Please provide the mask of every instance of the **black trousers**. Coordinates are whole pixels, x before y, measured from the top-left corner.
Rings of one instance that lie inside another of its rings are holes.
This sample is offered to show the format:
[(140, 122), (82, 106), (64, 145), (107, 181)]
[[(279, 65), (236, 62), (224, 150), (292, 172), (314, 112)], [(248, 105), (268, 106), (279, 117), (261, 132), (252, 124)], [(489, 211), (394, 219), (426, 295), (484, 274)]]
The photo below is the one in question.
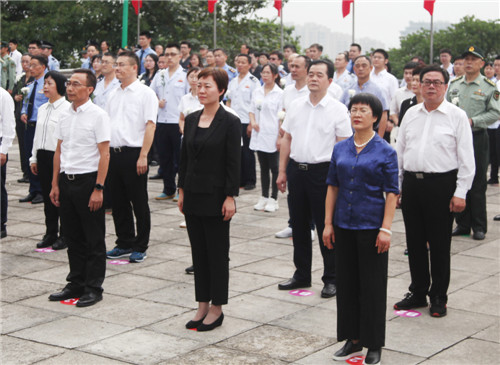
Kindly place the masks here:
[(337, 340), (342, 341), (348, 339), (359, 339), (363, 347), (375, 349), (383, 347), (385, 343), (385, 323), (386, 317), (387, 295), (388, 252), (378, 254), (375, 245), (379, 230), (351, 230), (335, 227), (335, 257), (337, 280)]
[(26, 124), (16, 117), (16, 133), (18, 140), (18, 144), (20, 157), (20, 161), (21, 169), (23, 173), (23, 176), (28, 177), (28, 173), (30, 168), (29, 166), (29, 162), (26, 155), (26, 150), (24, 145), (24, 141), (26, 130)]
[[(6, 162), (0, 169), (0, 190), (1, 208), (0, 212), (1, 218), (1, 230), (5, 230), (6, 228), (5, 226), (7, 221), (8, 201), (8, 197), (5, 185), (6, 183), (6, 173), (7, 161)], [(8, 154), (7, 156), (7, 160), (8, 160)], [(0, 140), (1, 142), (1, 138), (0, 136)]]
[(250, 137), (248, 137), (247, 132), (248, 124), (241, 123), (242, 136), (243, 144), (241, 150), (241, 167), (240, 184), (241, 186), (250, 185), (256, 185), (256, 164), (254, 151), (250, 150), (249, 146), (250, 142)]
[[(277, 199), (278, 193), (278, 188), (276, 182), (278, 176), (279, 164), (279, 151), (272, 153), (268, 153), (260, 151), (257, 151), (257, 154), (260, 166), (261, 176), (262, 196), (268, 198), (269, 196), (269, 189), (270, 183), (272, 187), (272, 191), (271, 196), (273, 199)], [(270, 171), (272, 176), (270, 182)]]
[(473, 132), (474, 158), (475, 156), (476, 171), (472, 186), (466, 197), (466, 209), (461, 213), (456, 214), (456, 220), (458, 225), (463, 228), (478, 231), (487, 232), (486, 192), (487, 186), (487, 174), (489, 150), (488, 141), (488, 136), (486, 130), (477, 132)]
[[(405, 225), (411, 281), (410, 291), (420, 296), (430, 295), (431, 300), (436, 297), (447, 302), (447, 294), (450, 278), (450, 256), (451, 236), (453, 221), (453, 215), (448, 208), (456, 186), (457, 171), (454, 171), (432, 177), (421, 179), (405, 172), (402, 188), (402, 211)], [(429, 242), (429, 251), (426, 249)]]
[(42, 193), (44, 200), (44, 210), (46, 230), (46, 235), (53, 237), (57, 237), (59, 232), (59, 208), (53, 205), (49, 196), (52, 186), (53, 160), (54, 152), (46, 150), (38, 150), (37, 155), (38, 175), (42, 189)]
[[(147, 173), (142, 175), (137, 175), (137, 163), (140, 153), (140, 148), (133, 148), (121, 147), (121, 153), (112, 148), (110, 150), (110, 161), (108, 173), (109, 185), (112, 201), (112, 213), (117, 237), (116, 244), (119, 248), (130, 249), (137, 252), (145, 252), (148, 248), (151, 226), (150, 211), (148, 202), (147, 183)], [(137, 231), (137, 236), (134, 224), (134, 214), (136, 219)]]
[[(32, 151), (36, 126), (36, 123), (28, 122), (25, 132), (24, 144), (25, 150), (25, 156), (28, 162), (32, 154)], [(28, 174), (30, 183), (29, 190), (30, 194), (41, 194), (41, 185), (38, 176), (33, 174), (30, 168), (28, 168)]]
[(490, 175), (490, 179), (495, 182), (498, 182), (498, 176), (500, 157), (500, 127), (494, 129), (487, 129), (488, 134), (489, 138), (489, 158), (491, 166)]
[(297, 281), (311, 282), (312, 251), (311, 230), (311, 221), (315, 221), (318, 234), (318, 241), (323, 259), (324, 269), (322, 280), (325, 283), (335, 283), (335, 250), (330, 250), (323, 245), (322, 235), (324, 227), (325, 203), (327, 189), (326, 180), (328, 172), (328, 163), (318, 165), (306, 171), (300, 170), (296, 164), (291, 162), (288, 167), (289, 206), (292, 230), (293, 230), (294, 262), (296, 269), (294, 276)]
[(65, 174), (60, 174), (60, 208), (62, 224), (65, 228), (65, 236), (68, 247), (67, 251), (69, 260), (70, 272), (66, 280), (70, 283), (66, 286), (72, 289), (98, 293), (102, 292), (102, 284), (105, 278), (106, 262), (105, 229), (105, 217), (103, 207), (97, 211), (91, 212), (88, 206), (90, 197), (94, 189), (96, 182), (97, 172), (78, 176), (73, 180), (69, 180)]
[(157, 143), (156, 147), (158, 152), (160, 168), (161, 167), (164, 186), (163, 191), (166, 195), (171, 195), (175, 193), (177, 189), (175, 179), (179, 166), (180, 153), (181, 139), (181, 135), (178, 124), (173, 124), (157, 123), (156, 131)]
[(229, 266), (229, 221), (223, 221), (222, 216), (200, 216), (185, 214), (187, 230), (191, 245), (195, 277), (195, 297), (198, 302), (211, 302), (215, 305), (222, 305), (227, 304), (228, 300)]

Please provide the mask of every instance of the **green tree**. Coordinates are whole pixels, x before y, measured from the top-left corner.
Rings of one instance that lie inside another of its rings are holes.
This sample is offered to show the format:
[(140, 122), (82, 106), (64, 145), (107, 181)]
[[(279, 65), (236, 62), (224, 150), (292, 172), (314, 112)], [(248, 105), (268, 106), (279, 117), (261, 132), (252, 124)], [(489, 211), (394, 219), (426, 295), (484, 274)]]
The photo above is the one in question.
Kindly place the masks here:
[(434, 33), (434, 42), (433, 51), (434, 59), (430, 62), (429, 58), (430, 44), (430, 31), (427, 29), (423, 29), (401, 38), (401, 47), (389, 50), (390, 60), (392, 67), (392, 72), (398, 77), (402, 78), (404, 64), (410, 61), (413, 56), (420, 56), (428, 63), (439, 63), (439, 50), (443, 48), (449, 48), (454, 56), (462, 54), (470, 45), (475, 45), (483, 50), (486, 58), (491, 59), (500, 53), (500, 20), (485, 21), (477, 19), (473, 16), (467, 16), (461, 19), (459, 23), (453, 24), (447, 28)]
[[(20, 51), (26, 51), (28, 41), (34, 39), (43, 39), (55, 44), (54, 55), (63, 61), (66, 66), (75, 66), (80, 63), (72, 56), (90, 42), (107, 40), (115, 50), (121, 45), (122, 5), (118, 0), (86, 1), (1, 1), (0, 6), (1, 13), (0, 26), (3, 39), (17, 38), (20, 43)], [(149, 1), (143, 0), (143, 6), (141, 10), (140, 26), (141, 30), (150, 30), (153, 35), (153, 44), (165, 44), (172, 41), (189, 40), (195, 50), (202, 44), (213, 45), (213, 14), (207, 13), (207, 1), (189, 0)], [(220, 0), (217, 6), (217, 46), (227, 48), (232, 56), (237, 53), (242, 42), (246, 42), (256, 49), (269, 51), (280, 47), (280, 27), (276, 21), (256, 17), (255, 13), (258, 9), (273, 5), (269, 0), (242, 1), (232, 0)], [(130, 46), (137, 42), (137, 16), (130, 4), (128, 37)], [(292, 28), (286, 27), (284, 31), (284, 42), (298, 45), (298, 40), (291, 37)]]

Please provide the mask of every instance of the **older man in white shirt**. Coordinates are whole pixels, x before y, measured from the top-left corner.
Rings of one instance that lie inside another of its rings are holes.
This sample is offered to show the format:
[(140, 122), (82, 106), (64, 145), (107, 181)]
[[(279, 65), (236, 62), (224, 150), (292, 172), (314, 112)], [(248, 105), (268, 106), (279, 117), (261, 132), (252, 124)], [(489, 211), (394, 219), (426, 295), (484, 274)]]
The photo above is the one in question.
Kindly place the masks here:
[(116, 77), (115, 72), (115, 68), (116, 56), (110, 53), (106, 52), (102, 57), (102, 62), (101, 74), (105, 77), (97, 83), (96, 89), (94, 92), (94, 97), (93, 102), (97, 105), (103, 109), (105, 109), (106, 102), (108, 96), (112, 91), (120, 86), (120, 81)]

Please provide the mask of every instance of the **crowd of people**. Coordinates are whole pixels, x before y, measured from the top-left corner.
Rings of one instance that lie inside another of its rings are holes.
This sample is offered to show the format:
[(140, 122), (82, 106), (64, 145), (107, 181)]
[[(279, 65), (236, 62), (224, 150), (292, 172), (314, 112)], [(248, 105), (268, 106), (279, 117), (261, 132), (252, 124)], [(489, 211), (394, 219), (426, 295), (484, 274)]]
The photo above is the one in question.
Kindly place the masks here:
[[(29, 194), (19, 202), (44, 203), (46, 233), (36, 247), (68, 248), (69, 272), (65, 289), (48, 297), (54, 302), (78, 297), (77, 307), (91, 306), (101, 300), (107, 259), (127, 258), (136, 264), (146, 260), (151, 227), (147, 188), (149, 167), (159, 165), (158, 172), (148, 179), (162, 179), (163, 190), (155, 199), (176, 201), (185, 218), (180, 227), (186, 227), (191, 244), (193, 265), (185, 270), (194, 274), (197, 312), (185, 327), (207, 332), (223, 324), (222, 306), (228, 303), (230, 220), (236, 212), (235, 198), (241, 190), (255, 190), (257, 180), (255, 151), (260, 168), (261, 195), (253, 209), (272, 213), (279, 209), (277, 192), (287, 193), (289, 223), (276, 237), (292, 237), (295, 271), (290, 279), (278, 285), (279, 291), (311, 287), (312, 243), (317, 238), (324, 263), (322, 298), (337, 297), (337, 338), (346, 343), (333, 356), (342, 361), (368, 347), (365, 364), (379, 364), (385, 340), (388, 259), (395, 208), (401, 207), (404, 220), (411, 281), (407, 295), (393, 306), (399, 311), (428, 306), (431, 317), (445, 317), (450, 273), (450, 247), (452, 236), (471, 234), (474, 240), (484, 240), (487, 232), (486, 185), (498, 183), (498, 164), (500, 160), (500, 93), (495, 75), (500, 75), (500, 56), (488, 63), (481, 49), (473, 44), (453, 59), (450, 49), (440, 50), (440, 64), (426, 65), (418, 55), (405, 64), (402, 82), (390, 73), (389, 54), (381, 48), (364, 55), (359, 43), (336, 55), (333, 62), (322, 55), (323, 47), (314, 43), (301, 56), (292, 44), (280, 51), (258, 52), (243, 44), (231, 67), (226, 49), (203, 46), (194, 54), (188, 41), (153, 46), (150, 32), (140, 32), (137, 50), (120, 49), (114, 54), (106, 41), (88, 45), (82, 65), (67, 78), (61, 73), (50, 42), (31, 40), (24, 55), (17, 51), (18, 41), (2, 42), (0, 105), (2, 184), (2, 238), (7, 236), (7, 193), (5, 189), (7, 153), (17, 133), (23, 176), (18, 183), (29, 183)], [(107, 253), (104, 236), (105, 209), (111, 209), (116, 233), (115, 247)]]

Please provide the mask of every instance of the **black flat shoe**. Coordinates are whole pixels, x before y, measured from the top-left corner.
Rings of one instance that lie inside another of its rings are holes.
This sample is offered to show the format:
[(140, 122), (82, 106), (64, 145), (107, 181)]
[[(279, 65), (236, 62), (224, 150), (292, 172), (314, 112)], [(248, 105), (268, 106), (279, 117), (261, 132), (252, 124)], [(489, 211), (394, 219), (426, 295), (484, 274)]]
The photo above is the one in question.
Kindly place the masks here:
[(482, 231), (475, 231), (473, 234), (473, 239), (476, 240), (484, 240), (485, 238), (485, 233)]
[(322, 298), (330, 298), (335, 296), (336, 294), (336, 285), (331, 283), (327, 283), (329, 284), (325, 284), (322, 290), (321, 295)]
[(200, 332), (206, 331), (210, 331), (216, 328), (217, 327), (222, 325), (224, 317), (224, 315), (222, 312), (221, 314), (218, 319), (217, 319), (213, 322), (210, 324), (206, 324), (202, 323), (197, 327), (197, 331)]
[(187, 267), (185, 270), (186, 273), (189, 274), (194, 274), (194, 266), (189, 266), (191, 267)]
[(470, 233), (470, 229), (465, 228), (460, 226), (457, 226), (452, 232), (452, 236), (469, 235)]
[(102, 294), (99, 294), (91, 292), (87, 293), (80, 297), (76, 304), (77, 307), (85, 307), (93, 305), (102, 300), (103, 297)]
[(67, 245), (63, 237), (59, 237), (54, 243), (52, 246), (52, 249), (57, 250), (59, 250), (67, 248)]
[(42, 194), (36, 194), (32, 200), (31, 201), (32, 204), (40, 204), (44, 202), (44, 198), (43, 198)]
[(368, 349), (368, 351), (363, 363), (363, 365), (379, 365), (381, 362), (381, 350), (380, 348), (378, 349)]
[(22, 203), (31, 202), (35, 197), (35, 195), (30, 193), (28, 195), (23, 198), (19, 199), (19, 202)]
[(309, 282), (304, 282), (298, 281), (294, 278), (291, 278), (285, 282), (278, 285), (279, 290), (290, 290), (302, 288), (306, 288), (311, 287), (311, 283)]
[(44, 235), (44, 236), (41, 241), (37, 243), (36, 247), (39, 248), (44, 248), (52, 246), (56, 242), (57, 238), (52, 236)]
[(61, 301), (69, 299), (78, 298), (82, 295), (83, 292), (78, 290), (73, 290), (68, 288), (64, 288), (62, 291), (55, 293), (51, 294), (48, 299), (51, 301)]
[(342, 348), (340, 349), (334, 354), (333, 359), (337, 361), (341, 361), (346, 360), (351, 357), (354, 356), (362, 356), (362, 352), (363, 348), (359, 342), (355, 344), (351, 340), (347, 340)]
[(187, 329), (194, 329), (200, 326), (205, 318), (206, 316), (206, 314), (203, 318), (197, 321), (190, 320), (190, 321), (185, 325)]
[(24, 176), (16, 181), (19, 183), (29, 183), (29, 178), (25, 176)]

